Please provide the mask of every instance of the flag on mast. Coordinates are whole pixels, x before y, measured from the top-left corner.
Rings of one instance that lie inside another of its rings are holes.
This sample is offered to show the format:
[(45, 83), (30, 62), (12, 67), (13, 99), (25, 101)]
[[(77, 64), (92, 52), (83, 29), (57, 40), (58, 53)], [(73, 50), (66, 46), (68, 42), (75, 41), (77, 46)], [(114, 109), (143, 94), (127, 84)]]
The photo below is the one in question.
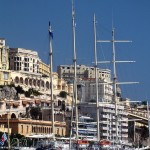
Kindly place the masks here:
[(52, 33), (50, 22), (49, 23), (49, 33), (51, 38), (53, 39), (53, 31)]

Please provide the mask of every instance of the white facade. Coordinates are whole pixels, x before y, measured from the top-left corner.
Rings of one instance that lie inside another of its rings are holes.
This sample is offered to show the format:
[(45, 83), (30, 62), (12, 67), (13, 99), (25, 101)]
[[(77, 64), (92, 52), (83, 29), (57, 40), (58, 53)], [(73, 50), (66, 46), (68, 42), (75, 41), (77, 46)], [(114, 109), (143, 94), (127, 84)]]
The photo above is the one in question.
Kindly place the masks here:
[(5, 45), (5, 39), (4, 38), (0, 38), (0, 47), (6, 46)]
[[(100, 122), (100, 139), (107, 139), (115, 142), (116, 138), (116, 130), (115, 113), (115, 105), (113, 104), (105, 104), (99, 103), (99, 110), (100, 114), (99, 118)], [(117, 109), (118, 111), (118, 140), (121, 142), (128, 143), (128, 116), (127, 112), (125, 112), (124, 106), (121, 106), (119, 104)], [(81, 103), (83, 104), (79, 104), (80, 108), (80, 111), (85, 114), (91, 115), (95, 120), (96, 122), (96, 104), (92, 103)], [(90, 113), (89, 111), (90, 109)]]
[(5, 39), (1, 38), (0, 39), (0, 69), (3, 70), (8, 70), (9, 65), (8, 56), (8, 50), (9, 48), (4, 44), (6, 43)]
[[(97, 125), (93, 118), (92, 118), (88, 116), (81, 116), (79, 117), (78, 130), (78, 134), (79, 138), (84, 139), (82, 138), (86, 138), (90, 140), (90, 139), (93, 140), (97, 140)], [(74, 126), (73, 131), (74, 136), (76, 132), (76, 128)]]
[(39, 60), (40, 60), (38, 56), (38, 53), (35, 51), (25, 49), (21, 48), (10, 48), (9, 55), (10, 70), (20, 71), (31, 72), (38, 73), (39, 67)]
[[(96, 84), (95, 79), (84, 79), (80, 81), (77, 83), (81, 85), (80, 89), (79, 87), (78, 90), (78, 97), (81, 102), (92, 102), (90, 101), (94, 102), (95, 101), (96, 103)], [(113, 93), (113, 88), (112, 84), (108, 84), (107, 80), (100, 80), (99, 78), (98, 82), (99, 80), (98, 89), (98, 97), (99, 101), (110, 101), (108, 102), (112, 101)]]

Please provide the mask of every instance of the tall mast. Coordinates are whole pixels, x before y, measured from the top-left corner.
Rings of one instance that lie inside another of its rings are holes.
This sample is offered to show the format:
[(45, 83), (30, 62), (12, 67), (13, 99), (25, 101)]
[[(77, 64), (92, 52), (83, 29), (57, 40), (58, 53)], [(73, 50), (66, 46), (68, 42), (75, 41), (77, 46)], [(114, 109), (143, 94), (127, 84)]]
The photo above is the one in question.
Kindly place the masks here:
[(117, 82), (116, 67), (116, 61), (115, 46), (114, 31), (114, 27), (112, 30), (112, 43), (113, 51), (112, 49), (113, 53), (112, 51), (113, 58), (113, 62), (112, 60), (113, 64), (113, 78), (114, 92), (114, 96), (115, 110), (115, 118), (116, 132), (116, 141), (118, 141), (118, 115), (117, 100)]
[(94, 16), (94, 47), (95, 61), (95, 73), (96, 87), (96, 103), (97, 117), (97, 139), (99, 142), (100, 138), (99, 123), (99, 107), (98, 92), (98, 84), (97, 69), (97, 54), (96, 39), (96, 22), (95, 13)]
[(72, 26), (73, 40), (73, 48), (74, 56), (73, 60), (74, 66), (74, 97), (75, 105), (76, 121), (75, 119), (76, 125), (76, 139), (78, 139), (78, 113), (77, 98), (77, 79), (76, 75), (77, 77), (76, 73), (77, 75), (76, 70), (77, 65), (76, 58), (76, 48), (75, 41), (76, 43), (75, 38), (75, 15), (74, 4), (74, 0), (72, 0)]
[[(113, 64), (113, 80), (114, 94), (113, 101), (115, 105), (115, 118), (116, 134), (116, 141), (117, 143), (119, 139), (118, 138), (118, 107), (117, 92), (117, 88), (118, 84), (130, 84), (139, 83), (137, 82), (118, 82), (117, 79), (116, 63), (121, 63), (132, 62), (136, 62), (134, 61), (116, 61), (116, 56), (115, 47), (115, 43), (127, 42), (131, 42), (132, 41), (122, 40), (115, 40), (114, 31), (115, 31), (113, 27), (112, 32), (112, 40), (99, 40), (96, 42), (111, 42), (112, 44), (112, 50), (113, 58), (112, 62)], [(103, 61), (101, 62), (97, 62), (100, 63), (111, 63), (111, 61)]]
[(53, 64), (52, 57), (52, 43), (53, 35), (50, 23), (49, 21), (49, 45), (50, 55), (49, 53), (50, 57), (50, 82), (51, 96), (51, 109), (52, 123), (52, 133), (54, 136), (55, 139), (55, 129), (54, 122), (55, 124), (54, 117), (54, 105), (53, 90), (53, 66), (52, 62)]

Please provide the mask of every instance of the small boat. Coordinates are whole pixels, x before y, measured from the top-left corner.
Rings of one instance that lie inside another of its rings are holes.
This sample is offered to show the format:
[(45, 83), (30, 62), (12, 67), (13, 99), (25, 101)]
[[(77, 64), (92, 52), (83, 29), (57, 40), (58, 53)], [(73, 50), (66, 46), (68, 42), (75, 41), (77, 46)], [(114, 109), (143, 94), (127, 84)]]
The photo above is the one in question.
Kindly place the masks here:
[(99, 143), (100, 147), (103, 148), (109, 148), (111, 146), (112, 142), (108, 140), (104, 139), (105, 140), (101, 140)]
[(85, 139), (80, 139), (76, 141), (75, 141), (73, 145), (74, 145), (75, 148), (79, 149), (83, 149), (88, 148), (90, 144), (89, 141), (88, 141)]

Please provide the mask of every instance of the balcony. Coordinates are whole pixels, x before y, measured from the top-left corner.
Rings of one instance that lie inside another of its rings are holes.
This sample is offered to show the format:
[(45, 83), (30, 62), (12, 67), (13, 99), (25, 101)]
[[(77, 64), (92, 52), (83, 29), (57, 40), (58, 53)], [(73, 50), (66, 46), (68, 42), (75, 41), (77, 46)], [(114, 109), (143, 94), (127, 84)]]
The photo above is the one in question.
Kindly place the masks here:
[(109, 127), (101, 127), (102, 130), (109, 130)]
[(101, 133), (102, 136), (110, 136), (109, 133)]

